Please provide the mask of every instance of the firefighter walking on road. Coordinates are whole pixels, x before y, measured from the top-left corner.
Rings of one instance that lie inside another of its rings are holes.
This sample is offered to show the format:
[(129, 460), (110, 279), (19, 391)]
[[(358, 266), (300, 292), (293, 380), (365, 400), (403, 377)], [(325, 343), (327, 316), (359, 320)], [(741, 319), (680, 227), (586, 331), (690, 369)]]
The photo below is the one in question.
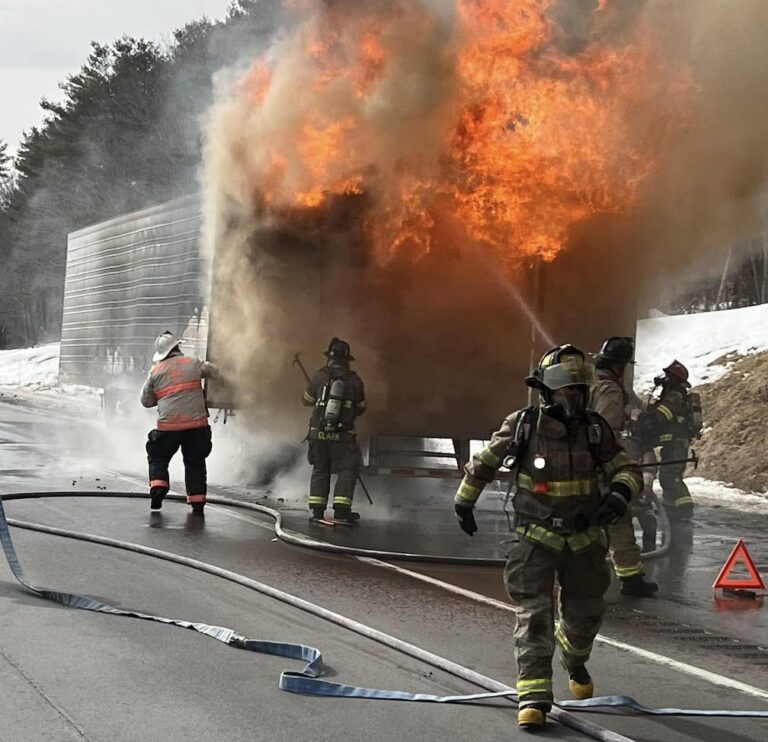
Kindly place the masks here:
[[(604, 343), (595, 358), (597, 381), (591, 392), (590, 408), (601, 415), (611, 427), (617, 439), (626, 450), (627, 439), (623, 436), (630, 397), (624, 386), (624, 378), (627, 366), (633, 362), (634, 344), (632, 337), (610, 337)], [(628, 596), (651, 597), (658, 591), (658, 584), (644, 580), (645, 571), (641, 558), (641, 551), (636, 541), (632, 521), (632, 508), (609, 530), (611, 555), (616, 575), (621, 581), (621, 594)]]
[[(552, 704), (552, 660), (557, 642), (572, 693), (581, 700), (593, 696), (593, 681), (586, 667), (605, 609), (603, 596), (610, 583), (603, 526), (615, 524), (627, 511), (630, 500), (639, 493), (643, 483), (640, 471), (619, 445), (610, 426), (600, 415), (588, 409), (589, 377), (583, 352), (569, 344), (548, 350), (526, 383), (540, 392), (540, 405), (509, 414), (486, 448), (472, 457), (455, 497), (455, 511), (461, 528), (470, 535), (477, 531), (473, 508), (484, 487), (493, 480), (502, 464), (511, 469), (517, 489), (514, 500), (516, 542), (510, 548), (504, 573), (505, 584), (517, 618), (514, 641), (518, 670), (517, 689), (519, 704), (518, 725), (531, 731), (542, 729)], [(554, 581), (560, 585), (559, 623), (555, 627)], [(602, 496), (597, 481), (601, 474), (608, 486), (608, 493)]]
[(181, 447), (184, 464), (187, 501), (194, 512), (203, 513), (207, 495), (207, 479), (206, 460), (212, 449), (211, 430), (208, 421), (209, 415), (202, 387), (202, 379), (214, 377), (216, 370), (212, 364), (182, 354), (178, 340), (172, 332), (166, 331), (156, 339), (152, 365), (140, 396), (141, 405), (148, 408), (158, 406), (157, 427), (149, 433), (146, 445), (149, 467), (151, 510), (159, 511), (170, 487), (168, 466), (173, 456)]
[(310, 420), (308, 436), (309, 445), (308, 459), (313, 468), (311, 477), (308, 503), (314, 520), (322, 520), (328, 503), (332, 473), (337, 475), (333, 499), (334, 521), (349, 523), (359, 519), (359, 514), (352, 511), (353, 497), (362, 458), (355, 431), (355, 421), (366, 409), (364, 385), (361, 379), (348, 365), (354, 360), (347, 342), (333, 337), (325, 354), (328, 363), (311, 377), (302, 399), (303, 404), (314, 408)]
[(639, 427), (647, 449), (661, 445), (659, 464), (659, 481), (663, 494), (663, 504), (670, 520), (688, 520), (693, 516), (694, 502), (687, 486), (683, 480), (692, 438), (700, 436), (703, 423), (700, 396), (690, 391), (689, 372), (683, 364), (676, 360), (663, 369), (663, 375), (654, 379), (656, 386), (662, 388), (659, 397), (649, 402), (647, 410), (641, 418)]

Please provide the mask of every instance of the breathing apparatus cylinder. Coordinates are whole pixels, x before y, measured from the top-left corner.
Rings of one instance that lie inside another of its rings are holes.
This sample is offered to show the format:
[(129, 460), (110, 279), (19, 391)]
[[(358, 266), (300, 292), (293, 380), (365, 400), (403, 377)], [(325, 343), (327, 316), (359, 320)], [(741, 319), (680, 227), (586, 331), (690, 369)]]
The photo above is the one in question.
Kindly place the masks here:
[(344, 382), (340, 379), (335, 379), (327, 388), (327, 397), (324, 415), (324, 423), (327, 430), (334, 430), (338, 424), (344, 400), (344, 393), (345, 387)]

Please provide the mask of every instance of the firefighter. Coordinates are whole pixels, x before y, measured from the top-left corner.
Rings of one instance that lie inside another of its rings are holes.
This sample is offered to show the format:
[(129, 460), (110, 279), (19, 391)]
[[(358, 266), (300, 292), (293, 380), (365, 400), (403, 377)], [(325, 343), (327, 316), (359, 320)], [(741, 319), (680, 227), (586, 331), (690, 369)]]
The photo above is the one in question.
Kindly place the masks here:
[(352, 511), (353, 496), (362, 458), (355, 431), (355, 421), (366, 409), (364, 385), (360, 377), (348, 366), (354, 359), (350, 352), (350, 344), (334, 336), (325, 354), (328, 363), (313, 375), (303, 395), (303, 405), (314, 407), (310, 420), (308, 436), (308, 459), (313, 468), (310, 484), (308, 504), (314, 520), (323, 520), (328, 501), (332, 473), (337, 475), (333, 499), (334, 521), (349, 523), (359, 519), (359, 514)]
[(157, 427), (149, 433), (146, 445), (149, 467), (151, 511), (159, 511), (169, 488), (169, 462), (181, 447), (185, 470), (186, 499), (196, 513), (203, 513), (206, 500), (207, 486), (206, 460), (212, 449), (211, 430), (208, 421), (209, 415), (202, 386), (202, 379), (214, 377), (216, 370), (212, 364), (182, 354), (178, 340), (172, 332), (166, 331), (155, 340), (155, 352), (152, 358), (153, 363), (143, 387), (140, 398), (142, 405), (147, 408), (157, 406), (158, 410)]
[[(628, 439), (624, 433), (626, 419), (631, 399), (624, 386), (624, 378), (627, 366), (633, 363), (634, 343), (632, 337), (609, 337), (603, 344), (595, 359), (597, 382), (592, 390), (590, 407), (604, 418), (611, 427), (617, 439), (632, 458), (637, 461), (641, 457), (627, 448)], [(658, 584), (644, 580), (645, 571), (641, 558), (641, 550), (636, 542), (632, 520), (632, 509), (628, 509), (627, 513), (609, 530), (611, 556), (616, 575), (621, 581), (621, 594), (627, 596), (652, 597), (658, 590)]]
[[(511, 545), (504, 572), (505, 584), (517, 618), (514, 641), (517, 664), (518, 725), (533, 732), (542, 728), (553, 701), (551, 674), (555, 642), (559, 645), (571, 692), (580, 700), (593, 696), (593, 681), (586, 667), (605, 607), (603, 596), (610, 583), (604, 525), (613, 525), (625, 515), (630, 501), (642, 488), (641, 472), (619, 445), (609, 424), (600, 415), (588, 409), (589, 377), (583, 352), (570, 344), (548, 350), (526, 383), (540, 392), (540, 404), (508, 415), (487, 446), (466, 465), (464, 477), (455, 496), (455, 512), (461, 528), (471, 536), (477, 529), (472, 509), (485, 486), (493, 480), (502, 464), (511, 469), (517, 487), (514, 501), (516, 542)], [(555, 628), (554, 588), (556, 577), (560, 587), (560, 621)], [(597, 481), (601, 473), (609, 491), (602, 496)]]
[(657, 388), (661, 387), (660, 398), (650, 401), (646, 412), (639, 421), (641, 432), (648, 448), (657, 445), (661, 446), (659, 461), (659, 481), (663, 494), (663, 504), (670, 519), (687, 520), (693, 516), (694, 502), (683, 479), (690, 445), (692, 438), (700, 436), (702, 425), (701, 402), (698, 394), (690, 392), (689, 373), (686, 367), (675, 359), (670, 365), (663, 369), (663, 375), (654, 379)]

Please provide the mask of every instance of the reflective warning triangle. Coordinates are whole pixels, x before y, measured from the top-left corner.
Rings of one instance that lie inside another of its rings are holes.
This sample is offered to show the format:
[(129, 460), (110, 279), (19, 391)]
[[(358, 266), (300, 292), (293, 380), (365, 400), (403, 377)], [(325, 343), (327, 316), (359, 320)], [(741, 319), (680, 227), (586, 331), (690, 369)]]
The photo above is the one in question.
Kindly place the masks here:
[[(766, 590), (765, 585), (744, 543), (743, 539), (739, 539), (713, 584), (713, 589), (729, 588), (734, 589), (755, 589)], [(749, 579), (739, 579), (731, 578), (730, 575), (739, 560), (746, 568), (749, 575)]]

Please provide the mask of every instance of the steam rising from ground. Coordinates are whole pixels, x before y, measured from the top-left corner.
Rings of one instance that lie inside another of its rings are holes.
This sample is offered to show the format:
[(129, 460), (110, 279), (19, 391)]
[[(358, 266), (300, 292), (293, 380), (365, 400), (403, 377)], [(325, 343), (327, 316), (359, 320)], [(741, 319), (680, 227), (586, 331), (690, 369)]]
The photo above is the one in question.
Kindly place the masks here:
[[(263, 55), (221, 75), (219, 100), (211, 112), (207, 132), (204, 177), (207, 240), (214, 267), (213, 353), (225, 367), (238, 401), (277, 430), (296, 436), (307, 419), (297, 404), (303, 381), (290, 363), (299, 350), (311, 369), (323, 363), (320, 353), (334, 334), (349, 340), (370, 393), (370, 424), (379, 431), (480, 437), (522, 398), (519, 381), (529, 362), (530, 323), (508, 293), (511, 289), (531, 298), (536, 255), (544, 258), (537, 310), (553, 337), (595, 349), (604, 335), (631, 333), (637, 304), (652, 303), (654, 287), (690, 265), (707, 266), (707, 256), (757, 227), (757, 199), (766, 177), (768, 90), (768, 6), (758, 0), (732, 2), (461, 0), (451, 3), (403, 2), (292, 2), (296, 19)], [(482, 50), (482, 24), (496, 31), (484, 66), (467, 71), (468, 49)], [(470, 83), (483, 92), (482, 110), (459, 99)], [(503, 116), (498, 128), (489, 110)]]

